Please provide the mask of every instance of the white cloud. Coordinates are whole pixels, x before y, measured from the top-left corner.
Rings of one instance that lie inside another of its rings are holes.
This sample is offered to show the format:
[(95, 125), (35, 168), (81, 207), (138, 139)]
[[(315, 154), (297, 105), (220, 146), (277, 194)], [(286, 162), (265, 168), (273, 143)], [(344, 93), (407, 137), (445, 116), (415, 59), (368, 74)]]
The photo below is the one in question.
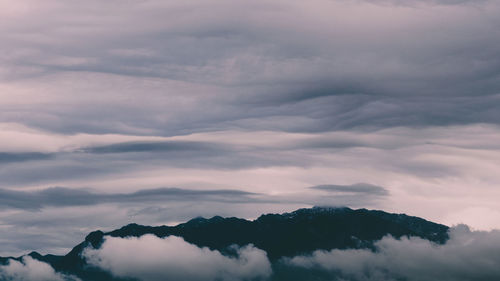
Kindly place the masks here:
[(386, 237), (376, 243), (377, 252), (373, 252), (369, 250), (344, 250), (316, 251), (310, 256), (299, 256), (285, 261), (287, 264), (298, 267), (329, 272), (333, 276), (353, 281), (404, 280), (413, 281), (428, 281), (439, 280), (443, 281), (492, 280), (500, 280), (500, 235), (500, 231), (482, 232), (472, 232), (464, 224), (450, 229), (450, 240), (444, 245), (438, 245), (419, 238), (405, 238), (398, 240), (391, 237)]
[(11, 281), (76, 281), (80, 279), (71, 276), (56, 273), (51, 266), (43, 262), (34, 259), (29, 256), (24, 256), (21, 262), (16, 260), (10, 259), (7, 265), (0, 266), (0, 280)]
[(204, 280), (215, 280), (228, 281), (265, 279), (271, 275), (271, 267), (265, 252), (250, 245), (239, 249), (235, 257), (227, 257), (216, 251), (205, 248), (201, 248), (185, 242), (182, 238), (171, 236), (162, 239), (152, 235), (145, 235), (138, 238), (121, 238), (107, 237), (100, 249), (86, 249), (84, 255), (89, 263), (109, 271), (116, 276), (137, 278), (144, 281), (154, 281), (183, 280), (187, 281)]

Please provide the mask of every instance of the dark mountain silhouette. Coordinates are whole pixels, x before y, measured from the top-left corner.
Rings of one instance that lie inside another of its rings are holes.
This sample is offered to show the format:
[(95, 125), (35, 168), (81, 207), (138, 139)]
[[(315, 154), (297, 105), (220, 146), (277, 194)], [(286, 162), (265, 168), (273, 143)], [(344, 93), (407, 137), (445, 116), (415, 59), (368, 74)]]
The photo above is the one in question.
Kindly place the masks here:
[[(441, 244), (446, 242), (448, 238), (448, 226), (427, 221), (421, 218), (409, 216), (402, 214), (393, 214), (380, 211), (362, 209), (314, 207), (310, 209), (300, 209), (291, 213), (262, 215), (258, 219), (251, 221), (234, 217), (228, 218), (217, 216), (209, 219), (203, 218), (196, 218), (176, 226), (146, 226), (135, 224), (131, 224), (110, 232), (95, 231), (89, 234), (84, 241), (75, 247), (66, 256), (47, 255), (43, 256), (35, 252), (29, 255), (34, 258), (52, 265), (56, 271), (75, 275), (84, 280), (120, 280), (97, 268), (91, 267), (81, 256), (82, 251), (87, 247), (99, 248), (105, 236), (120, 237), (141, 236), (147, 234), (152, 234), (161, 237), (173, 235), (181, 237), (186, 241), (201, 247), (208, 247), (231, 256), (231, 245), (243, 246), (249, 244), (266, 251), (270, 260), (274, 262), (283, 257), (289, 257), (301, 254), (306, 254), (318, 249), (329, 250), (333, 249), (364, 248), (372, 248), (374, 242), (387, 235), (399, 238), (405, 236), (417, 236)], [(0, 263), (5, 263), (8, 258), (0, 258)]]

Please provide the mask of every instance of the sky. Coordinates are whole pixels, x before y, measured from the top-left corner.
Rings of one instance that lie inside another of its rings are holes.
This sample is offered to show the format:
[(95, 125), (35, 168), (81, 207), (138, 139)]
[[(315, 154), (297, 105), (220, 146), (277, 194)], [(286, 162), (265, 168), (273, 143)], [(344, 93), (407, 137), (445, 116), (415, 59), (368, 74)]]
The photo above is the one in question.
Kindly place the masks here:
[(149, 225), (176, 224), (197, 216), (235, 216), (253, 219), (263, 213), (282, 212), (315, 205), (378, 209), (417, 216), (451, 226), (464, 223), (476, 230), (500, 229), (500, 1), (490, 0), (258, 0), (254, 1), (64, 0), (0, 1), (0, 256), (19, 255), (35, 250), (44, 253), (64, 254), (96, 228), (108, 231), (132, 222)]

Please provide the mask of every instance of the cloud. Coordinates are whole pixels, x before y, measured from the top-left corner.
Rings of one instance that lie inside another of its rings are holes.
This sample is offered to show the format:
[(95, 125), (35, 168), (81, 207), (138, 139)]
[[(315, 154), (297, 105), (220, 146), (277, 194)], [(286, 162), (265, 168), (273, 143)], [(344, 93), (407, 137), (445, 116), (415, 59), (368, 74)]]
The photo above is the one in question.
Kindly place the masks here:
[(0, 152), (0, 164), (16, 162), (20, 162), (36, 160), (46, 160), (51, 159), (53, 155), (51, 154), (35, 152), (13, 153)]
[(320, 185), (311, 187), (309, 188), (313, 189), (336, 193), (352, 193), (362, 195), (387, 196), (390, 193), (385, 188), (378, 186), (370, 184), (364, 183), (357, 183), (350, 185)]
[(7, 209), (11, 208), (32, 211), (50, 207), (57, 207), (90, 206), (109, 203), (121, 205), (126, 204), (139, 206), (158, 203), (165, 204), (197, 202), (229, 204), (292, 204), (323, 205), (362, 206), (372, 201), (381, 199), (389, 194), (386, 188), (364, 183), (349, 185), (321, 185), (310, 187), (310, 189), (328, 192), (328, 196), (321, 194), (304, 191), (297, 193), (274, 195), (250, 192), (236, 189), (201, 189), (165, 188), (143, 189), (128, 193), (101, 193), (88, 189), (54, 187), (32, 191), (22, 191), (6, 189), (0, 189), (0, 208)]
[(102, 146), (89, 147), (81, 149), (82, 152), (99, 154), (114, 153), (143, 152), (154, 152), (152, 153), (169, 152), (196, 151), (198, 152), (209, 151), (221, 151), (223, 148), (214, 144), (204, 142), (184, 141), (166, 141), (164, 142), (133, 142), (119, 143)]
[[(234, 128), (304, 132), (321, 132), (341, 129), (486, 123), (500, 124), (497, 113), (500, 65), (497, 46), (500, 42), (496, 35), (500, 22), (497, 16), (500, 7), (496, 1), (434, 0), (312, 1), (257, 1), (247, 2), (219, 1), (212, 3), (167, 3), (160, 1), (130, 1), (116, 6), (93, 0), (73, 6), (58, 0), (50, 0), (43, 6), (32, 0), (23, 5), (5, 4), (0, 31), (3, 36), (0, 61), (5, 68), (1, 86), (1, 119), (51, 131), (66, 133), (120, 133), (151, 135), (175, 135)], [(164, 16), (176, 19), (163, 22)]]
[(471, 4), (473, 5), (482, 2), (487, 1), (489, 0), (365, 0), (363, 1), (374, 3), (384, 4), (403, 5), (408, 5), (412, 6), (417, 5), (430, 5), (428, 4), (437, 5), (464, 5)]
[[(460, 210), (482, 207), (498, 211), (498, 177), (500, 106), (500, 33), (500, 1), (435, 0), (313, 0), (309, 1), (269, 0), (243, 1), (217, 0), (209, 3), (148, 0), (144, 1), (108, 2), (91, 0), (74, 3), (58, 0), (0, 1), (0, 174), (3, 197), (2, 206), (16, 209), (1, 218), (1, 223), (11, 218), (28, 219), (39, 225), (48, 221), (30, 211), (42, 208), (66, 208), (60, 199), (84, 208), (96, 207), (89, 201), (114, 202), (119, 206), (109, 211), (129, 219), (119, 208), (129, 208), (133, 201), (149, 202), (154, 196), (123, 197), (139, 188), (152, 189), (161, 186), (214, 189), (244, 187), (248, 191), (288, 197), (302, 204), (357, 204), (413, 214), (440, 222)], [(366, 196), (306, 188), (325, 183), (347, 185), (363, 181), (386, 188), (391, 196)], [(52, 195), (56, 199), (46, 199), (49, 193), (26, 191), (47, 186), (65, 186), (76, 190)], [(134, 211), (172, 210), (173, 200), (159, 206), (133, 206)], [(216, 212), (199, 201), (191, 201), (189, 206), (203, 214)], [(78, 228), (71, 218), (79, 211), (75, 208), (57, 221)], [(277, 204), (259, 207), (242, 215), (284, 208)], [(486, 212), (488, 224), (498, 227), (498, 214)], [(82, 228), (89, 227), (91, 219), (77, 221)], [(388, 199), (383, 206), (368, 198)], [(99, 192), (77, 190), (89, 185)], [(12, 231), (17, 234), (27, 227), (26, 223)], [(221, 197), (204, 195), (197, 199)], [(324, 196), (318, 203), (316, 192)], [(32, 208), (27, 212), (20, 214), (22, 208)], [(113, 195), (105, 199), (100, 192)], [(311, 195), (302, 197), (305, 188)], [(471, 225), (477, 221), (468, 215)], [(47, 227), (43, 231), (57, 235)], [(216, 209), (224, 211), (221, 202)]]
[(262, 200), (258, 198), (259, 194), (237, 190), (222, 189), (218, 190), (198, 190), (175, 188), (167, 188), (145, 189), (130, 193), (98, 193), (83, 189), (73, 189), (61, 187), (55, 187), (34, 191), (20, 191), (0, 189), (0, 208), (16, 208), (28, 210), (36, 210), (47, 207), (84, 206), (108, 203), (140, 203), (155, 202), (204, 201), (242, 203), (257, 202)]
[(140, 237), (122, 238), (106, 237), (100, 249), (87, 248), (84, 252), (84, 256), (90, 264), (109, 271), (114, 275), (120, 277), (136, 278), (142, 281), (179, 280), (193, 281), (198, 280), (221, 280), (226, 281), (249, 280), (260, 280), (267, 279), (271, 274), (271, 265), (265, 252), (250, 245), (240, 248), (234, 248), (235, 256), (231, 257), (225, 256), (217, 251), (206, 248), (201, 248), (186, 242), (182, 238), (171, 236), (162, 239), (152, 235), (145, 235)]
[(0, 280), (11, 281), (9, 280), (16, 281), (79, 281), (80, 279), (72, 276), (56, 273), (53, 268), (49, 265), (43, 262), (34, 259), (29, 256), (25, 256), (19, 261), (10, 258), (6, 265), (0, 265)]
[(420, 281), (431, 281), (435, 280), (452, 281), (481, 280), (487, 281), (500, 279), (500, 270), (497, 266), (500, 262), (500, 230), (488, 232), (470, 231), (466, 225), (460, 225), (450, 229), (450, 240), (443, 245), (437, 245), (425, 240), (415, 237), (398, 240), (388, 236), (375, 243), (376, 251), (366, 250), (343, 250), (317, 251), (309, 256), (299, 256), (283, 261), (289, 265), (324, 274), (326, 279), (360, 281), (397, 280)]
[[(4, 188), (0, 188), (1, 232), (2, 253), (19, 255), (32, 250), (62, 253), (95, 229), (111, 230), (132, 222), (155, 225), (177, 223), (199, 216), (210, 217), (216, 215), (255, 218), (261, 214), (270, 212), (281, 213), (304, 207), (321, 206), (349, 206), (355, 208), (383, 209), (390, 212), (405, 213), (448, 225), (463, 223), (482, 229), (499, 228), (497, 193), (500, 132), (497, 126), (476, 125), (463, 127), (413, 128), (398, 128), (370, 131), (344, 131), (316, 134), (243, 131), (210, 132), (161, 140), (167, 142), (173, 139), (239, 147), (236, 154), (222, 154), (215, 156), (219, 165), (200, 165), (204, 157), (194, 153), (191, 159), (185, 151), (179, 158), (168, 152), (80, 153), (64, 152), (49, 160), (7, 163), (0, 170), (0, 175)], [(62, 150), (66, 147), (98, 147), (116, 143), (146, 143), (155, 142), (154, 138), (131, 136), (73, 136), (67, 141), (50, 141), (37, 143), (61, 144), (50, 151)], [(308, 188), (319, 185), (349, 186), (359, 181), (385, 188), (390, 194), (385, 196), (348, 192), (332, 192)], [(239, 190), (258, 194), (182, 194), (166, 190), (154, 191), (159, 187), (177, 187), (187, 190)], [(350, 142), (361, 145), (339, 147), (335, 144)], [(247, 161), (253, 164), (236, 169), (237, 165)], [(482, 207), (470, 215), (462, 211)], [(43, 188), (58, 185), (63, 189)], [(148, 194), (133, 194), (143, 189)], [(147, 192), (159, 192), (155, 196)], [(24, 148), (33, 150), (32, 145)]]

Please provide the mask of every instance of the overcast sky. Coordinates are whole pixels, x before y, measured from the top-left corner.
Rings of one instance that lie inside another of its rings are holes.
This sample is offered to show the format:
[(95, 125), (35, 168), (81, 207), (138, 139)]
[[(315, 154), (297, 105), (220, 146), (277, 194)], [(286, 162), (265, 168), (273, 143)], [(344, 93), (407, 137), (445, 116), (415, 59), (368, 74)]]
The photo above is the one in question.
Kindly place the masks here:
[(500, 2), (495, 0), (259, 0), (255, 1), (59, 0), (0, 0), (0, 252), (0, 256), (21, 254), (34, 250), (61, 255), (95, 229), (110, 230), (131, 222), (142, 224), (172, 224), (198, 216), (222, 215), (254, 218), (262, 213), (287, 211), (317, 205), (363, 207), (418, 216), (449, 225), (465, 223), (476, 229), (500, 229)]

